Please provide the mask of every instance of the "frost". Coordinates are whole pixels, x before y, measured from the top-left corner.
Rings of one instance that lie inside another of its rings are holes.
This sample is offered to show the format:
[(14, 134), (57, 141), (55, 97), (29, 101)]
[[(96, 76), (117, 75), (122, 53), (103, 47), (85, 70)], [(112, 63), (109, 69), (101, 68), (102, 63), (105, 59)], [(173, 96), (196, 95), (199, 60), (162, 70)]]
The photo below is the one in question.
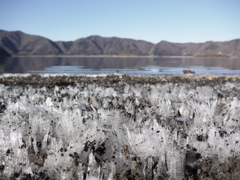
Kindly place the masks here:
[(32, 178), (69, 179), (124, 179), (137, 177), (144, 179), (159, 179), (163, 178), (178, 179), (185, 179), (187, 168), (198, 168), (203, 161), (216, 156), (218, 161), (222, 163), (227, 162), (229, 157), (240, 157), (240, 101), (239, 97), (240, 87), (238, 83), (229, 83), (215, 87), (205, 86), (194, 87), (190, 84), (158, 83), (154, 85), (144, 84), (116, 83), (111, 88), (107, 85), (94, 83), (79, 83), (74, 86), (56, 86), (52, 88), (35, 88), (31, 86), (8, 86), (0, 85), (0, 95), (1, 101), (6, 107), (0, 115), (0, 163), (1, 167), (0, 172), (1, 178), (10, 179), (17, 173), (23, 178), (28, 175)]

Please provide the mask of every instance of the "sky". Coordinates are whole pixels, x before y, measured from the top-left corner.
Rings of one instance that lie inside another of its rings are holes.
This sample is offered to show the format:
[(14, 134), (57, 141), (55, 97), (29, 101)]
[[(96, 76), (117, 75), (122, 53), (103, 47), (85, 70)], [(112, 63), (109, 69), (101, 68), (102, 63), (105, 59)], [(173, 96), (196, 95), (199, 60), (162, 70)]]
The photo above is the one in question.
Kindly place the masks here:
[(224, 41), (240, 38), (240, 0), (147, 0), (67, 0), (0, 0), (0, 29), (10, 31), (20, 30), (28, 34), (44, 36), (54, 41), (62, 40), (63, 41), (72, 41), (77, 39), (94, 35), (99, 35), (105, 37), (112, 37), (129, 38), (139, 40), (145, 40), (150, 42), (157, 43), (163, 40), (182, 43), (187, 42)]

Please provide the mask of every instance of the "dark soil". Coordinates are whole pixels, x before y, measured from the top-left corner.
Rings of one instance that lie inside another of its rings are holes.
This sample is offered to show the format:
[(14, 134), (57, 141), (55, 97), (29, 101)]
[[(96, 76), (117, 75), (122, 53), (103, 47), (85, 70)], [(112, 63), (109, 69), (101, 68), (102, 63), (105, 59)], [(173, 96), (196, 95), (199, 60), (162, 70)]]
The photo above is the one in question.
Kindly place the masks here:
[(77, 83), (94, 83), (103, 85), (107, 86), (111, 86), (113, 84), (121, 82), (125, 82), (129, 84), (133, 84), (137, 83), (144, 84), (169, 83), (190, 83), (196, 86), (207, 86), (205, 85), (212, 86), (219, 85), (228, 82), (240, 82), (240, 76), (234, 75), (218, 75), (220, 76), (214, 75), (193, 75), (187, 74), (189, 75), (173, 75), (159, 76), (155, 75), (151, 76), (141, 76), (119, 75), (112, 75), (92, 77), (88, 76), (49, 76), (45, 77), (40, 75), (18, 76), (0, 77), (0, 84), (9, 85), (15, 85), (22, 86), (31, 85), (35, 87), (41, 87), (45, 86), (49, 88), (56, 86), (66, 86), (70, 85), (73, 86)]

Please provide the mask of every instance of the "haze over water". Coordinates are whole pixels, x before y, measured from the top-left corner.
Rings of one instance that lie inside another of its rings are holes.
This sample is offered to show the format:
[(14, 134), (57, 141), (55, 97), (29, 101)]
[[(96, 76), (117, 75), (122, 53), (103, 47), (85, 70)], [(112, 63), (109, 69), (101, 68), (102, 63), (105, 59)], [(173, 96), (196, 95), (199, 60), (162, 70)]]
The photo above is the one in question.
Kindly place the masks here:
[(183, 74), (183, 70), (190, 70), (195, 71), (196, 74), (240, 74), (240, 58), (213, 58), (191, 57), (183, 57), (179, 58), (173, 57), (156, 57), (152, 58), (142, 57), (99, 57), (34, 57), (13, 57), (11, 58), (1, 59), (0, 64), (0, 73), (21, 73), (44, 74), (111, 74), (116, 73), (121, 74), (144, 75), (153, 75), (176, 74)]

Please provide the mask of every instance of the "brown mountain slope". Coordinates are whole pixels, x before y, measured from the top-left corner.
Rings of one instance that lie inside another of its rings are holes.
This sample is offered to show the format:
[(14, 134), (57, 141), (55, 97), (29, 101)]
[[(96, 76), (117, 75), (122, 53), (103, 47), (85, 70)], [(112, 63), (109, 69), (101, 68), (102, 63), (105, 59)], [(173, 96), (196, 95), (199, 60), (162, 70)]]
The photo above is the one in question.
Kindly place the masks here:
[(26, 34), (20, 31), (16, 31), (10, 32), (1, 30), (0, 33), (0, 47), (10, 54), (15, 55), (49, 55), (54, 54), (54, 55), (62, 53), (61, 49), (53, 42), (50, 40), (43, 37), (31, 35)]
[(152, 48), (153, 44), (145, 41), (142, 41), (129, 39), (115, 38), (117, 37), (106, 38), (98, 36), (91, 36), (86, 38), (82, 38), (72, 42), (56, 42), (65, 54), (76, 55), (80, 55), (78, 54), (85, 55), (148, 55), (150, 49)]
[(7, 57), (11, 56), (7, 51), (0, 47), (0, 57)]
[(203, 56), (235, 56), (240, 57), (240, 39), (236, 39), (236, 40), (227, 41), (223, 42), (214, 42), (210, 41), (203, 43), (173, 43), (165, 41), (161, 41), (161, 42), (153, 46), (151, 50), (150, 51), (151, 54), (158, 56), (180, 56), (184, 55)]
[(162, 41), (154, 45), (154, 44), (146, 41), (111, 37), (90, 36), (90, 37), (78, 39), (74, 41), (60, 41), (54, 42), (50, 40), (40, 36), (29, 35), (19, 31), (6, 31), (0, 30), (0, 46), (1, 54), (5, 56), (9, 55), (137, 55), (141, 56), (145, 55), (162, 56), (180, 56), (184, 55), (199, 56), (235, 56), (240, 57), (240, 39), (222, 42), (214, 42), (210, 41), (203, 43), (173, 43), (165, 41)]

